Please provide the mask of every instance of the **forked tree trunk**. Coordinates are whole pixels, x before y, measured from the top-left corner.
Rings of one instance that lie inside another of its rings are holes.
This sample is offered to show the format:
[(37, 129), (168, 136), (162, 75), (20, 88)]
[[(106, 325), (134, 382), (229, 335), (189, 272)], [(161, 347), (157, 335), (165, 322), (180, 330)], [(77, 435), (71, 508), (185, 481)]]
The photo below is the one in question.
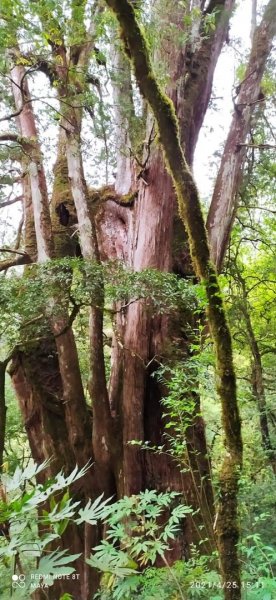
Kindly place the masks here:
[[(46, 457), (54, 459), (49, 468), (52, 475), (62, 468), (69, 472), (78, 464), (80, 468), (89, 462), (92, 456), (91, 438), (92, 434), (91, 421), (83, 390), (76, 346), (72, 329), (68, 325), (68, 318), (62, 296), (54, 296), (46, 310), (46, 319), (48, 314), (53, 337), (46, 346), (34, 349), (29, 354), (25, 351), (17, 354), (11, 367), (11, 373), (14, 387), (19, 400), (34, 459), (40, 464)], [(27, 168), (30, 185), (32, 208), (28, 205), (28, 217), (26, 233), (30, 238), (25, 241), (32, 247), (34, 237), (36, 242), (38, 264), (50, 261), (54, 254), (54, 247), (46, 182), (34, 116), (27, 83), (23, 67), (14, 67), (12, 72), (15, 103), (18, 110), (22, 109), (19, 116), (20, 128), (29, 152), (30, 158)], [(98, 540), (97, 528), (70, 526), (63, 536), (62, 543), (66, 549), (70, 545), (72, 552), (84, 552), (84, 537), (88, 537), (86, 546), (92, 547)], [(81, 558), (76, 565), (80, 577), (72, 582), (56, 586), (49, 593), (56, 595), (58, 586), (60, 593), (70, 590), (88, 600), (91, 589), (91, 571)], [(82, 480), (78, 482), (76, 491), (81, 499), (99, 493), (95, 480), (95, 474), (90, 470)], [(98, 578), (94, 577), (95, 586)]]
[[(180, 332), (171, 331), (168, 319), (162, 316), (152, 318), (149, 310), (141, 301), (131, 306), (125, 315), (118, 316), (117, 329), (112, 361), (118, 363), (112, 369), (110, 384), (110, 407), (107, 393), (103, 355), (102, 324), (103, 291), (100, 285), (98, 308), (92, 308), (90, 324), (92, 381), (90, 390), (93, 401), (94, 422), (93, 427), (93, 445), (96, 461), (96, 483), (87, 485), (95, 493), (100, 483), (107, 494), (114, 489), (113, 475), (116, 477), (118, 494), (138, 492), (146, 486), (160, 489), (175, 488), (185, 492), (188, 503), (201, 508), (205, 523), (212, 529), (213, 501), (203, 421), (197, 416), (194, 425), (187, 431), (187, 446), (193, 474), (181, 479), (179, 472), (171, 460), (148, 453), (143, 455), (127, 442), (133, 439), (148, 440), (158, 443), (163, 440), (164, 426), (159, 398), (164, 392), (151, 376), (160, 357), (166, 354), (164, 339)], [(174, 267), (173, 249), (179, 228), (179, 220), (175, 227), (176, 202), (175, 195), (160, 152), (155, 149), (139, 182), (139, 195), (134, 207), (135, 225), (132, 231), (132, 210), (118, 206), (117, 223), (124, 238), (130, 223), (129, 242), (123, 242), (119, 252), (136, 271), (151, 266), (167, 272)], [(187, 161), (192, 164), (194, 148), (210, 96), (215, 65), (226, 36), (230, 14), (234, 1), (211, 1), (206, 10), (218, 9), (215, 31), (207, 39), (199, 39), (200, 24), (194, 32), (195, 38), (185, 50), (178, 48), (170, 57), (173, 82), (169, 90), (180, 121), (181, 143), (185, 145)], [(60, 362), (57, 366), (57, 353), (53, 371), (59, 406), (64, 411), (62, 399), (66, 394), (66, 410), (58, 423), (64, 452), (69, 445), (68, 462), (75, 456), (79, 456), (82, 463), (86, 454), (91, 455), (90, 436), (74, 341), (71, 331), (55, 338)], [(238, 413), (234, 411), (237, 448), (231, 444), (227, 409), (232, 395), (235, 402), (235, 384), (232, 374), (231, 350), (227, 328), (222, 318), (221, 325), (228, 351), (224, 356), (229, 373), (224, 369), (220, 374), (228, 394), (224, 415), (228, 446), (235, 457), (226, 464), (222, 484), (222, 500), (230, 493), (229, 512), (221, 510), (218, 523), (224, 576), (238, 576), (236, 556), (233, 552), (233, 543), (237, 538), (236, 517), (236, 480), (231, 469), (240, 459)], [(72, 90), (71, 107), (63, 124), (67, 132), (63, 143), (67, 150), (68, 171), (71, 185), (69, 191), (65, 173), (64, 188), (75, 201), (83, 256), (89, 260), (99, 260), (94, 221), (88, 208), (88, 196), (83, 174), (80, 140), (80, 121), (74, 108), (74, 94)], [(57, 451), (57, 431), (51, 430), (48, 405), (44, 414), (42, 401), (45, 385), (40, 385), (40, 378), (32, 374), (32, 381), (37, 389), (35, 409), (37, 416), (32, 425), (34, 453), (40, 453), (36, 438), (43, 429), (50, 434), (45, 436), (46, 452)], [(60, 81), (60, 96), (66, 95), (69, 72), (65, 47), (53, 47)], [(17, 372), (19, 394), (28, 402), (35, 397), (24, 365), (19, 364)], [(76, 95), (80, 93), (88, 62), (87, 44), (83, 50), (75, 47), (73, 65), (80, 68), (81, 75), (75, 89)], [(36, 227), (41, 250), (38, 258), (43, 260), (47, 241), (49, 219), (44, 234), (42, 213), (37, 210)], [(197, 195), (180, 153), (181, 168), (188, 178), (183, 182), (178, 172), (180, 195), (187, 191), (192, 193), (197, 204)], [(182, 540), (174, 554), (174, 558), (186, 555), (185, 543), (195, 540), (193, 528), (188, 525)], [(32, 193), (43, 200), (43, 183), (38, 177), (40, 168), (30, 173), (32, 180)], [(206, 250), (204, 233), (199, 216), (199, 228), (203, 232), (201, 264), (196, 264), (197, 275), (206, 277)], [(54, 334), (60, 333), (67, 319), (54, 325)], [(81, 591), (77, 592), (84, 598), (88, 597), (88, 588), (85, 582)], [(211, 304), (211, 320), (217, 317), (217, 305)], [(181, 25), (181, 7), (177, 7), (175, 18)], [(185, 274), (186, 266), (178, 256), (181, 274)], [(81, 429), (84, 425), (84, 448), (80, 448)], [(220, 342), (220, 334), (214, 326), (213, 330), (216, 343)], [(207, 273), (215, 287), (216, 283), (212, 272)], [(211, 285), (208, 289), (210, 303), (213, 299)], [(39, 154), (32, 154), (36, 167)], [(198, 249), (193, 247), (192, 253), (194, 260)], [(182, 227), (179, 238), (181, 242), (184, 231)], [(58, 226), (56, 213), (52, 220)], [(225, 552), (229, 549), (229, 565)], [(133, 181), (128, 172), (128, 182)], [(117, 180), (118, 189), (123, 184)], [(204, 486), (200, 481), (204, 475)]]
[[(86, 404), (83, 390), (76, 346), (72, 329), (68, 325), (68, 316), (64, 307), (63, 292), (61, 289), (58, 295), (49, 300), (51, 306), (45, 308), (49, 313), (49, 321), (55, 340), (63, 391), (63, 401), (70, 443), (77, 462), (81, 467), (91, 459), (91, 447), (90, 442), (91, 430), (90, 419)], [(37, 133), (36, 125), (26, 78), (24, 68), (16, 65), (12, 70), (13, 89), (16, 108), (21, 111), (19, 117), (22, 136), (26, 139), (30, 153), (28, 168), (31, 188), (31, 193), (37, 251), (37, 263), (42, 264), (49, 261), (54, 257), (54, 246), (45, 173)], [(85, 478), (88, 487), (89, 476)]]
[[(184, 324), (180, 322), (172, 330), (166, 317), (152, 317), (148, 307), (141, 301), (128, 308), (125, 318), (118, 316), (113, 347), (111, 378), (111, 403), (123, 425), (123, 461), (122, 476), (119, 482), (120, 493), (133, 493), (144, 487), (160, 489), (175, 488), (182, 492), (187, 503), (199, 508), (206, 528), (203, 537), (213, 538), (213, 496), (203, 420), (199, 415), (197, 399), (193, 426), (187, 429), (187, 447), (190, 464), (195, 471), (181, 476), (175, 462), (166, 455), (157, 456), (152, 452), (140, 452), (139, 447), (128, 444), (132, 440), (146, 440), (158, 446), (164, 442), (164, 422), (160, 400), (165, 393), (153, 376), (161, 358), (166, 360), (170, 359), (166, 348), (168, 339), (181, 338)], [(150, 267), (165, 271), (175, 270), (183, 276), (192, 274), (188, 251), (183, 251), (186, 235), (182, 224), (177, 216), (177, 204), (171, 180), (166, 171), (162, 155), (152, 143), (150, 157), (140, 179), (138, 197), (134, 205), (134, 231), (129, 231), (128, 238), (132, 243), (128, 251), (127, 259), (132, 268), (137, 271)], [(224, 2), (222, 15), (220, 2), (215, 31), (206, 41), (201, 39), (194, 49), (166, 46), (161, 58), (171, 77), (169, 88), (180, 121), (182, 142), (185, 146), (188, 160), (192, 163), (195, 146), (211, 93), (213, 75), (216, 63), (226, 36), (233, 2)], [(183, 26), (183, 7), (173, 5), (163, 20), (173, 22), (180, 30)], [(178, 556), (186, 555), (189, 543), (197, 538), (192, 522), (186, 527)], [(149, 118), (146, 136), (147, 140), (152, 132), (153, 121)], [(115, 102), (119, 99), (115, 93)]]
[(107, 0), (107, 4), (113, 9), (119, 21), (127, 50), (132, 56), (136, 78), (141, 91), (149, 103), (158, 124), (160, 139), (169, 170), (175, 186), (179, 205), (179, 211), (188, 233), (190, 251), (196, 274), (205, 286), (208, 304), (208, 316), (216, 354), (218, 384), (217, 389), (222, 409), (222, 420), (227, 451), (220, 474), (220, 497), (218, 510), (217, 529), (218, 545), (226, 600), (240, 600), (241, 594), (240, 567), (236, 548), (239, 537), (237, 521), (237, 498), (239, 471), (242, 461), (242, 451), (241, 428), (236, 391), (236, 383), (233, 362), (231, 339), (216, 273), (210, 261), (210, 255), (204, 223), (197, 190), (181, 149), (178, 124), (172, 102), (161, 91), (152, 72), (146, 41), (137, 21), (133, 7), (127, 0)]

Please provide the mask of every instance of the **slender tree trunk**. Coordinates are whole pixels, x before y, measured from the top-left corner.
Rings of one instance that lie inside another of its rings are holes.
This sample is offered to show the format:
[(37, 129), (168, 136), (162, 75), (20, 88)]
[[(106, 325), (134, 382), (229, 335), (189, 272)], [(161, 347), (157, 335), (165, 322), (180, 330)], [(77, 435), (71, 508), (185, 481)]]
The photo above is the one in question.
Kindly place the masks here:
[[(111, 416), (106, 382), (103, 346), (103, 317), (104, 295), (103, 285), (100, 281), (98, 288), (98, 306), (92, 306), (90, 310), (90, 338), (91, 376), (90, 391), (93, 409), (93, 448), (96, 461), (96, 468), (99, 474), (103, 486), (108, 494), (113, 493), (111, 462)], [(79, 125), (77, 121), (74, 131), (67, 133), (67, 150), (68, 172), (70, 183), (78, 220), (80, 242), (83, 258), (87, 260), (93, 260), (95, 264), (99, 262), (99, 255), (95, 224), (89, 207), (88, 194), (84, 178), (80, 146)], [(71, 123), (76, 120), (75, 114), (70, 114)]]
[(253, 346), (254, 350), (252, 368), (252, 391), (257, 403), (259, 413), (260, 429), (262, 441), (262, 445), (266, 453), (269, 462), (275, 475), (276, 475), (276, 453), (271, 441), (268, 422), (266, 398), (263, 377), (263, 371), (261, 357), (256, 340), (251, 339), (252, 343), (251, 349), (253, 354)]
[(263, 374), (263, 368), (261, 355), (258, 342), (255, 335), (250, 315), (250, 310), (248, 306), (247, 296), (246, 283), (240, 273), (238, 273), (238, 279), (241, 285), (242, 295), (242, 304), (240, 301), (240, 309), (245, 321), (246, 330), (250, 348), (252, 355), (252, 373), (251, 371), (252, 389), (253, 395), (256, 400), (257, 407), (259, 412), (260, 430), (262, 442), (262, 445), (265, 451), (269, 462), (275, 475), (276, 475), (276, 453), (271, 441), (269, 430), (267, 411), (267, 407)]
[(7, 366), (5, 361), (1, 361), (0, 364), (0, 474), (2, 471), (3, 459), (5, 439), (6, 425), (6, 415), (5, 392), (5, 378), (6, 366)]
[(38, 262), (43, 262), (53, 255), (54, 251), (51, 228), (51, 223), (49, 211), (43, 210), (43, 206), (48, 206), (48, 196), (46, 180), (43, 164), (43, 160), (39, 143), (32, 105), (30, 101), (30, 95), (26, 78), (24, 66), (16, 65), (11, 69), (12, 87), (16, 109), (20, 111), (18, 119), (22, 136), (27, 139), (24, 143), (26, 152), (29, 156), (27, 168), (30, 184), (36, 236), (41, 235), (37, 240), (38, 256)]
[(254, 34), (251, 52), (244, 79), (237, 89), (238, 96), (235, 101), (234, 112), (229, 132), (224, 149), (209, 211), (207, 223), (212, 259), (218, 270), (221, 269), (237, 207), (237, 194), (241, 180), (241, 172), (246, 150), (246, 142), (250, 127), (251, 118), (255, 108), (264, 99), (261, 90), (261, 83), (267, 59), (271, 51), (273, 40), (276, 33), (276, 0), (270, 0), (267, 5), (261, 23), (256, 29)]
[[(50, 403), (45, 405), (46, 396), (41, 396), (39, 383), (37, 395), (33, 394), (33, 386), (37, 385), (39, 378), (34, 372), (36, 363), (31, 355), (32, 360), (28, 370), (26, 355), (17, 356), (13, 363), (11, 371), (14, 385), (21, 405), (33, 455), (39, 463), (47, 456), (54, 456), (53, 473), (57, 473), (57, 466), (72, 470), (76, 463), (81, 467), (92, 459), (91, 439), (92, 435), (91, 422), (83, 390), (76, 346), (72, 330), (68, 325), (68, 316), (59, 295), (53, 297), (47, 309), (54, 341), (54, 348), (49, 356), (48, 348), (46, 363), (40, 362), (44, 375), (50, 369), (54, 378), (51, 383), (54, 390), (55, 398), (59, 397), (61, 404), (54, 407), (54, 414), (57, 415), (53, 426), (48, 417), (53, 405), (52, 396)], [(36, 241), (38, 263), (49, 262), (54, 255), (54, 248), (46, 181), (34, 117), (26, 78), (22, 67), (14, 67), (12, 72), (14, 97), (17, 110), (21, 109), (19, 117), (21, 132), (25, 139), (24, 144), (29, 155), (28, 170), (30, 182), (34, 228)], [(91, 585), (91, 571), (82, 559), (75, 565), (81, 577), (69, 586), (71, 591), (88, 599)], [(95, 480), (95, 474), (90, 470), (77, 486), (78, 497), (88, 497), (99, 492)], [(82, 552), (83, 546), (81, 529), (71, 525), (64, 535), (62, 543), (67, 547), (69, 538), (72, 551)], [(86, 529), (92, 546), (98, 540), (98, 533), (95, 528)], [(58, 360), (53, 369), (49, 357), (53, 353)], [(67, 583), (59, 587), (61, 592), (67, 590)], [(44, 443), (41, 445), (41, 432)], [(98, 576), (93, 580), (97, 584)], [(55, 589), (50, 593), (57, 594)], [(56, 386), (58, 379), (60, 387)]]

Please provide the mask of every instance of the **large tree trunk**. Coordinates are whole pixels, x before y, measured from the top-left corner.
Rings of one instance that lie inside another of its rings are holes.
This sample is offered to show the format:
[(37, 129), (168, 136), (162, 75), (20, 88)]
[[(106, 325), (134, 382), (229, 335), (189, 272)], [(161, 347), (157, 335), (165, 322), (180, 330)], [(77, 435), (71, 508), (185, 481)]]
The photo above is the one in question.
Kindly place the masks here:
[[(120, 23), (124, 37), (126, 49), (132, 56), (136, 78), (141, 91), (149, 103), (158, 124), (160, 139), (169, 170), (176, 190), (179, 207), (179, 212), (188, 233), (190, 252), (196, 274), (205, 286), (208, 304), (208, 317), (216, 355), (217, 391), (221, 401), (223, 426), (227, 451), (220, 473), (220, 498), (218, 507), (217, 536), (226, 600), (241, 600), (240, 568), (237, 551), (239, 535), (237, 520), (237, 497), (239, 472), (242, 462), (241, 426), (237, 401), (236, 386), (230, 330), (227, 323), (216, 272), (211, 263), (206, 231), (200, 205), (198, 192), (187, 164), (180, 144), (178, 123), (173, 106), (167, 96), (162, 93), (153, 74), (145, 39), (137, 21), (133, 7), (127, 0), (107, 0), (108, 5), (113, 9)], [(234, 583), (229, 588), (229, 581)]]
[[(180, 338), (181, 325), (163, 316), (152, 316), (150, 307), (141, 302), (135, 303), (117, 317), (113, 344), (112, 367), (108, 398), (104, 365), (102, 325), (103, 289), (100, 284), (98, 307), (91, 307), (90, 328), (91, 352), (91, 380), (90, 391), (93, 402), (93, 449), (96, 462), (96, 477), (88, 481), (84, 491), (93, 495), (102, 489), (109, 495), (115, 491), (114, 476), (118, 495), (131, 494), (147, 487), (180, 490), (188, 503), (201, 510), (199, 518), (205, 525), (203, 536), (208, 535), (212, 544), (213, 497), (203, 421), (199, 414), (199, 398), (195, 397), (195, 419), (186, 434), (187, 453), (191, 472), (182, 476), (171, 458), (141, 451), (128, 443), (133, 439), (148, 440), (154, 444), (163, 443), (164, 422), (160, 400), (167, 391), (152, 377), (161, 359), (170, 360), (170, 354), (164, 340)], [(135, 180), (134, 163), (122, 152), (115, 186), (117, 191), (126, 193), (137, 184), (138, 196), (132, 209), (106, 202), (106, 209), (100, 210), (96, 220), (98, 230), (109, 231), (109, 237), (99, 244), (102, 255), (118, 257), (136, 270), (153, 267), (163, 271), (174, 270), (183, 276), (193, 273), (183, 224), (177, 217), (176, 197), (161, 154), (153, 144), (146, 167), (139, 170), (138, 184)], [(45, 362), (49, 380), (40, 382), (40, 373), (30, 373), (26, 356), (17, 356), (13, 378), (22, 402), (22, 411), (27, 408), (28, 417), (35, 413), (28, 430), (34, 453), (44, 459), (44, 451), (58, 453), (57, 435), (61, 436), (62, 458), (67, 466), (78, 457), (81, 464), (92, 452), (90, 425), (84, 399), (74, 338), (71, 330), (61, 333), (67, 318), (52, 323), (51, 354), (54, 348), (53, 362), (47, 360), (47, 350), (36, 364), (37, 368)], [(51, 247), (46, 244), (55, 240), (59, 256), (72, 253), (72, 241), (60, 219), (63, 202), (75, 203), (82, 251), (85, 259), (99, 261), (98, 240), (96, 235), (94, 217), (89, 209), (88, 194), (83, 174), (80, 137), (81, 115), (74, 106), (75, 100), (83, 90), (91, 44), (73, 48), (70, 54), (74, 67), (79, 69), (79, 81), (70, 80), (69, 55), (64, 46), (50, 43), (59, 82), (59, 92), (64, 113), (59, 154), (55, 169), (52, 222), (54, 226), (49, 236), (49, 219), (43, 220), (39, 207), (46, 195), (40, 175), (40, 155), (31, 149), (34, 166), (30, 173), (32, 195), (37, 199), (34, 223), (37, 233), (39, 262), (51, 256)], [(185, 49), (178, 47), (168, 53), (168, 68), (173, 77), (168, 89), (180, 122), (180, 135), (188, 163), (192, 165), (194, 149), (210, 96), (215, 65), (226, 37), (233, 0), (211, 0), (205, 12), (217, 9), (215, 28), (208, 38), (200, 37), (202, 18), (194, 26), (192, 39)], [(232, 552), (232, 543), (236, 538), (236, 479), (232, 477), (232, 463), (225, 466), (225, 479), (222, 483), (222, 498), (231, 493), (229, 508), (234, 525), (230, 532), (229, 515), (221, 511), (219, 518), (220, 544), (223, 552), (228, 545), (231, 561), (224, 554), (223, 567), (225, 578), (232, 566), (234, 578), (237, 571), (236, 556)], [(198, 539), (195, 531), (198, 525), (187, 520), (183, 533), (171, 555), (171, 559), (188, 555), (187, 544)], [(44, 391), (50, 380), (55, 384), (47, 392), (52, 401), (54, 388), (60, 418), (54, 426), (57, 430), (51, 429), (51, 408), (43, 406)], [(230, 451), (234, 451), (229, 440), (228, 405), (232, 393), (235, 401), (235, 384), (222, 368), (223, 383), (231, 389), (226, 400), (224, 415)], [(127, 119), (118, 116), (118, 151), (131, 142), (126, 130)], [(196, 266), (197, 275), (206, 277), (206, 248), (203, 228), (203, 251)], [(177, 28), (183, 25), (183, 6), (173, 6), (171, 16)], [(184, 160), (182, 166), (188, 178), (185, 183), (198, 201)], [(88, 598), (88, 586), (86, 581), (79, 592), (79, 597)], [(236, 442), (239, 436), (239, 418), (234, 410)], [(120, 241), (113, 242), (111, 253), (108, 244), (119, 229)], [(230, 347), (227, 326), (222, 322), (226, 343)], [(212, 305), (211, 316), (215, 322), (217, 306)], [(130, 76), (126, 72), (126, 89), (130, 91)], [(220, 333), (213, 327), (216, 343), (220, 341)], [(45, 444), (38, 445), (37, 438), (41, 433)], [(199, 249), (192, 246), (193, 261)], [(232, 365), (227, 352), (224, 358), (229, 362), (231, 375)], [(120, 68), (126, 61), (116, 57)], [(148, 136), (153, 127), (149, 118)], [(67, 159), (65, 163), (61, 153), (66, 151)], [(181, 350), (188, 351), (181, 339)], [(183, 180), (179, 183), (183, 194)], [(223, 522), (224, 516), (227, 520), (225, 529)], [(83, 435), (84, 445), (79, 446)], [(69, 101), (62, 104), (64, 97)], [(180, 245), (186, 248), (179, 251)]]
[(245, 156), (247, 139), (250, 129), (251, 117), (258, 103), (265, 99), (261, 93), (261, 83), (267, 60), (272, 48), (273, 39), (276, 33), (276, 0), (270, 0), (266, 7), (261, 23), (256, 29), (253, 37), (252, 48), (244, 79), (236, 90), (238, 95), (235, 101), (235, 108), (228, 136), (225, 145), (209, 211), (207, 223), (212, 260), (220, 272), (237, 209), (237, 194), (242, 177), (241, 170)]
[[(113, 342), (112, 365), (110, 384), (111, 403), (123, 425), (123, 463), (122, 476), (118, 484), (121, 493), (133, 493), (144, 487), (150, 487), (158, 489), (175, 488), (182, 492), (187, 503), (199, 507), (211, 544), (213, 537), (213, 497), (203, 420), (199, 415), (198, 402), (193, 425), (187, 431), (187, 449), (190, 463), (196, 472), (181, 476), (178, 467), (166, 454), (157, 456), (152, 452), (141, 452), (138, 446), (130, 445), (130, 441), (134, 439), (150, 441), (154, 446), (164, 443), (164, 422), (160, 400), (166, 393), (153, 376), (161, 357), (169, 360), (166, 340), (181, 337), (180, 330), (183, 323), (171, 325), (167, 317), (152, 317), (148, 308), (142, 301), (129, 306), (125, 317), (119, 316), (116, 323), (116, 334)], [(131, 244), (127, 254), (127, 261), (135, 271), (150, 267), (165, 271), (174, 270), (184, 276), (193, 274), (191, 266), (184, 228), (177, 215), (177, 204), (171, 180), (167, 173), (161, 152), (152, 145), (150, 157), (139, 181), (139, 191), (133, 214), (134, 231), (129, 230), (128, 238)], [(219, 10), (215, 32), (206, 40), (201, 40), (194, 48), (166, 47), (162, 59), (171, 75), (169, 93), (174, 102), (180, 122), (182, 141), (186, 148), (187, 159), (191, 165), (198, 134), (210, 99), (214, 69), (227, 33), (229, 20), (233, 2), (225, 2), (223, 18)], [(187, 555), (187, 544), (197, 538), (192, 523), (185, 530), (178, 556)], [(173, 21), (178, 28), (183, 27), (183, 8), (174, 6), (164, 20)], [(149, 139), (154, 123), (149, 116), (146, 138)], [(130, 220), (129, 212), (124, 210)], [(223, 3), (218, 3), (220, 10)]]

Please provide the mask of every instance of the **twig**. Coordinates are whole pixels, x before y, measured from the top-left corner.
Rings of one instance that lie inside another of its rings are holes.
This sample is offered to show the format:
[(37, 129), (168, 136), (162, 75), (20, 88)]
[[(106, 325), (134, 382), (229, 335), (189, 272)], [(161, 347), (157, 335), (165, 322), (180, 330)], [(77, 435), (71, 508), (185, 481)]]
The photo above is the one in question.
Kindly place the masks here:
[(0, 248), (0, 252), (6, 252), (14, 254), (17, 254), (21, 256), (29, 256), (25, 253), (27, 252), (21, 252), (15, 249), (7, 248)]
[(11, 205), (15, 203), (23, 200), (23, 196), (21, 195), (11, 200), (7, 200), (3, 202), (0, 202), (0, 208), (2, 208)]

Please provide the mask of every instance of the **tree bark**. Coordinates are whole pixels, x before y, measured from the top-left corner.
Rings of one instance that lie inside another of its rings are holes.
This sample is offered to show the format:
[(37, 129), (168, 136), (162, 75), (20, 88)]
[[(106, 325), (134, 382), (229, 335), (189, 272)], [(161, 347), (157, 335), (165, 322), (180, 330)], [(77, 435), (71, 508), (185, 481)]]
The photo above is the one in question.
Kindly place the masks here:
[[(239, 537), (237, 522), (237, 498), (239, 470), (242, 462), (242, 451), (241, 428), (236, 391), (236, 384), (233, 360), (231, 338), (220, 293), (219, 283), (214, 269), (211, 264), (206, 232), (200, 206), (198, 193), (180, 145), (179, 130), (173, 105), (169, 99), (162, 93), (152, 72), (146, 41), (136, 19), (134, 10), (127, 0), (107, 0), (107, 4), (113, 9), (120, 23), (127, 51), (131, 53), (137, 82), (142, 93), (150, 104), (158, 125), (160, 139), (168, 167), (174, 183), (178, 199), (180, 215), (188, 232), (190, 251), (196, 273), (205, 286), (208, 302), (208, 317), (216, 353), (218, 383), (217, 388), (222, 407), (222, 420), (227, 451), (220, 474), (220, 500), (217, 524), (218, 543), (223, 579), (226, 586), (225, 599), (241, 599), (240, 569), (236, 547)], [(235, 582), (236, 587), (227, 588), (227, 582)]]
[[(62, 306), (60, 293), (57, 297), (53, 297), (50, 303), (50, 323), (55, 339), (63, 388), (63, 400), (70, 442), (77, 462), (81, 467), (91, 459), (91, 449), (90, 440), (91, 432), (90, 419), (86, 404), (83, 390), (75, 340), (72, 330), (68, 325), (68, 317)], [(37, 250), (37, 262), (40, 264), (51, 260), (54, 255), (54, 248), (46, 180), (37, 133), (35, 120), (31, 102), (24, 105), (26, 99), (30, 100), (30, 95), (25, 74), (24, 68), (16, 65), (12, 70), (13, 89), (16, 108), (19, 110), (23, 106), (19, 116), (21, 132), (24, 137), (33, 140), (31, 145), (27, 142), (30, 153), (28, 169), (31, 187), (31, 192)], [(89, 490), (89, 476), (85, 476), (85, 485)]]
[(113, 56), (112, 67), (113, 71), (112, 80), (113, 99), (114, 109), (114, 135), (116, 146), (116, 172), (115, 189), (117, 193), (123, 195), (128, 194), (135, 184), (135, 171), (133, 165), (133, 160), (131, 157), (131, 132), (133, 128), (133, 122), (135, 118), (133, 103), (130, 66), (121, 48), (118, 43), (113, 45)]
[[(128, 493), (135, 492), (141, 485), (158, 488), (173, 487), (184, 492), (186, 501), (198, 507), (202, 486), (201, 480), (197, 486), (186, 474), (184, 483), (175, 464), (166, 456), (155, 456), (153, 452), (141, 454), (129, 441), (133, 439), (147, 440), (157, 444), (163, 443), (164, 423), (160, 402), (164, 392), (153, 379), (152, 367), (157, 368), (160, 356), (164, 357), (166, 341), (171, 335), (182, 336), (175, 329), (173, 334), (168, 324), (168, 319), (163, 317), (152, 319), (147, 308), (140, 302), (128, 308), (125, 318), (120, 315), (117, 320), (115, 338), (113, 343), (112, 366), (110, 384), (111, 405), (116, 408), (118, 419), (123, 419), (124, 455), (124, 469), (127, 473), (126, 479)], [(134, 242), (126, 257), (134, 271), (151, 267), (164, 271), (173, 270), (182, 275), (192, 274), (188, 250), (184, 248), (185, 231), (182, 223), (177, 216), (177, 205), (171, 180), (166, 171), (162, 154), (152, 145), (148, 161), (142, 178), (138, 180), (138, 197), (135, 202), (133, 219), (134, 229), (128, 232), (128, 238)], [(233, 2), (217, 2), (219, 9), (215, 30), (207, 40), (201, 38), (195, 49), (170, 46), (168, 51), (167, 45), (160, 59), (171, 76), (168, 92), (173, 100), (181, 125), (181, 139), (187, 150), (188, 161), (192, 163), (195, 145), (211, 93), (213, 73), (223, 42), (226, 37)], [(196, 460), (198, 473), (205, 473), (203, 495), (206, 501), (201, 503), (201, 510), (208, 514), (207, 527), (212, 538), (212, 523), (213, 499), (203, 421), (197, 412), (193, 429), (189, 429), (187, 446), (191, 461)], [(167, 22), (173, 22), (179, 29), (183, 28), (183, 7), (173, 5), (163, 19)], [(149, 116), (146, 139), (151, 135), (154, 120)], [(193, 539), (185, 530), (185, 536)], [(156, 361), (151, 362), (156, 355)]]
[(28, 161), (28, 175), (30, 182), (34, 220), (37, 240), (38, 252), (38, 262), (44, 262), (53, 256), (54, 251), (49, 210), (44, 210), (43, 207), (48, 206), (48, 194), (45, 174), (43, 166), (43, 162), (32, 105), (30, 101), (30, 95), (24, 67), (20, 65), (16, 65), (11, 69), (12, 87), (16, 109), (20, 111), (18, 119), (22, 136), (26, 139), (24, 143), (25, 149), (29, 156)]
[(241, 286), (242, 297), (239, 303), (240, 310), (244, 318), (248, 340), (252, 356), (252, 370), (251, 375), (253, 396), (255, 397), (259, 414), (260, 430), (263, 448), (266, 453), (268, 461), (271, 466), (274, 473), (276, 476), (276, 453), (271, 441), (269, 429), (266, 398), (263, 371), (262, 358), (258, 342), (255, 335), (250, 314), (250, 309), (248, 306), (246, 283), (244, 279), (238, 271), (237, 274), (238, 280)]
[[(45, 397), (41, 392), (41, 386), (45, 391), (45, 386), (39, 384), (39, 374), (34, 372), (36, 367), (27, 364), (26, 352), (14, 360), (11, 371), (13, 381), (21, 406), (33, 456), (39, 463), (47, 457), (54, 457), (51, 469), (52, 475), (61, 469), (72, 470), (77, 462), (80, 468), (89, 462), (92, 456), (92, 446), (91, 442), (92, 432), (91, 421), (83, 390), (76, 346), (72, 329), (68, 325), (68, 316), (62, 300), (62, 295), (53, 295), (50, 306), (46, 307), (53, 336), (52, 341), (46, 352), (46, 361), (43, 365), (44, 351), (40, 357), (40, 362), (44, 375), (50, 370), (52, 389), (48, 406)], [(15, 66), (12, 71), (14, 96), (17, 109), (21, 109), (19, 116), (21, 132), (25, 139), (24, 144), (29, 155), (28, 168), (32, 204), (33, 230), (29, 215), (29, 225), (30, 245), (35, 231), (37, 254), (37, 262), (41, 264), (51, 260), (54, 255), (54, 247), (46, 181), (34, 117), (24, 68)], [(80, 580), (70, 584), (70, 590), (86, 599), (89, 597), (91, 586), (91, 571), (81, 559), (77, 564), (77, 570), (80, 574)], [(72, 489), (83, 499), (99, 493), (95, 479), (95, 473), (90, 470)], [(65, 532), (62, 543), (67, 547), (69, 534), (72, 552), (83, 551), (81, 528), (70, 526), (70, 531)], [(98, 532), (90, 528), (89, 535), (91, 546), (98, 541)], [(53, 426), (48, 417), (54, 406), (55, 417)], [(52, 364), (49, 356), (58, 357), (58, 363)], [(65, 584), (60, 587), (60, 591), (70, 591)], [(38, 382), (37, 394), (32, 389)], [(57, 404), (53, 403), (53, 395), (58, 400)], [(56, 595), (56, 589), (50, 592)], [(99, 581), (96, 575), (94, 582)]]
[(260, 25), (255, 30), (251, 52), (244, 79), (237, 89), (238, 96), (235, 102), (233, 118), (225, 145), (209, 211), (207, 225), (211, 251), (211, 258), (220, 272), (229, 240), (231, 230), (237, 207), (237, 194), (241, 180), (241, 170), (243, 163), (246, 149), (244, 145), (250, 129), (251, 117), (258, 103), (263, 101), (263, 95), (260, 96), (262, 79), (267, 59), (271, 51), (273, 40), (276, 33), (276, 0), (270, 0), (267, 5)]
[(6, 424), (6, 415), (5, 392), (5, 378), (6, 366), (7, 366), (5, 361), (1, 361), (0, 364), (0, 474), (2, 471), (3, 462), (4, 446), (5, 442)]

